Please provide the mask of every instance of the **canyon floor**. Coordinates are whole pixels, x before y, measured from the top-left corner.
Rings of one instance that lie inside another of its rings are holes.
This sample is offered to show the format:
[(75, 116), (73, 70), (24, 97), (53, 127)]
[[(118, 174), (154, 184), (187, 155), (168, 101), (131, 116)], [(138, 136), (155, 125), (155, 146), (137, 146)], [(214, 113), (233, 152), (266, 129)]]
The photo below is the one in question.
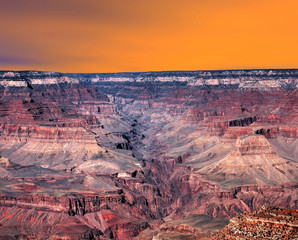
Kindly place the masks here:
[[(50, 72), (24, 71), (20, 72), (0, 71), (0, 239), (212, 239), (249, 239), (253, 237), (261, 239), (280, 239), (280, 229), (288, 229), (282, 239), (295, 239), (297, 231), (297, 219), (298, 199), (297, 195), (298, 163), (297, 125), (298, 103), (297, 87), (298, 70), (247, 70), (95, 74), (69, 74)], [(264, 227), (264, 231), (255, 226), (259, 224), (261, 216)]]

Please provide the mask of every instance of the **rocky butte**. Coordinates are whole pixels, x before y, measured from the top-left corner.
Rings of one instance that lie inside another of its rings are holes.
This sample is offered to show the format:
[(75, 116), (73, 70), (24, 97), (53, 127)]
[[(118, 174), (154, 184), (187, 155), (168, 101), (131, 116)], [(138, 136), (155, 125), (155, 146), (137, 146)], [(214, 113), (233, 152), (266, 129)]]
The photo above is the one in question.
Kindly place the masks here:
[(255, 237), (273, 239), (284, 234), (282, 239), (295, 239), (297, 228), (297, 176), (298, 97), (297, 92), (298, 70), (292, 69), (274, 70), (189, 71), (98, 74), (72, 74), (32, 71), (0, 71), (0, 239), (179, 239), (181, 235), (185, 239), (230, 239)]

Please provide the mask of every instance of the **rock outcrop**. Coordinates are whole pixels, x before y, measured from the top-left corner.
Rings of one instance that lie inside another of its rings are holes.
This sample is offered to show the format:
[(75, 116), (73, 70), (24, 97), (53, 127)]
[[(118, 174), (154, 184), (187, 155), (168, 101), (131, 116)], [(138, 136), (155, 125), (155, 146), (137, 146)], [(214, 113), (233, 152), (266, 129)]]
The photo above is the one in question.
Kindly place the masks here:
[(295, 209), (282, 209), (268, 205), (264, 205), (258, 210), (253, 212), (240, 215), (230, 220), (230, 223), (215, 236), (211, 239), (237, 239), (241, 238), (246, 239), (297, 239), (298, 235), (298, 223), (297, 225), (298, 217), (298, 211)]

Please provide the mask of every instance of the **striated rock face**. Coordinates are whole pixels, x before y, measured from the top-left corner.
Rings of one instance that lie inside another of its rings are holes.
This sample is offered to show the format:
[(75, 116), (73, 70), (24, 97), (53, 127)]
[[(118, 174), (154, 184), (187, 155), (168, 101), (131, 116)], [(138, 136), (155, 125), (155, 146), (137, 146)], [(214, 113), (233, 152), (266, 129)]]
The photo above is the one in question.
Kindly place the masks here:
[(208, 239), (211, 234), (213, 234), (228, 224), (228, 220), (223, 218), (213, 218), (209, 216), (203, 215), (190, 215), (187, 217), (175, 220), (169, 220), (167, 221), (159, 227), (153, 230), (147, 229), (144, 231), (137, 237), (134, 239), (141, 239), (146, 240), (153, 239), (157, 240), (168, 239), (174, 240), (175, 239)]
[[(109, 151), (110, 147), (105, 144), (110, 137), (112, 125), (109, 121), (118, 121), (119, 130), (115, 129), (117, 133), (129, 131), (128, 123), (122, 120), (115, 105), (109, 102), (106, 96), (93, 87), (80, 85), (77, 80), (69, 82), (63, 80), (65, 76), (57, 74), (47, 73), (35, 73), (31, 76), (27, 71), (26, 73), (16, 73), (15, 76), (9, 74), (11, 81), (25, 81), (30, 82), (30, 86), (22, 87), (10, 86), (0, 89), (1, 98), (0, 107), (0, 136), (1, 142), (0, 147), (2, 155), (11, 159), (15, 163), (27, 166), (33, 164), (53, 169), (60, 170), (72, 171), (83, 164), (90, 164), (95, 159), (102, 159), (102, 162), (98, 161), (97, 164), (107, 163), (106, 171), (134, 169), (138, 161), (132, 157), (132, 153), (127, 153), (128, 164), (123, 164), (123, 157), (119, 160), (116, 152), (112, 152), (115, 147)], [(57, 80), (55, 84), (46, 77), (50, 74), (52, 78)], [(35, 83), (36, 77), (40, 77), (39, 84)], [(120, 134), (120, 141), (125, 141)], [(79, 171), (83, 171), (84, 167), (81, 167)], [(110, 143), (116, 140), (110, 139)]]
[[(1, 220), (1, 236), (12, 237), (12, 238), (23, 235), (31, 239), (38, 239), (43, 238), (50, 239), (54, 238), (79, 239), (101, 239), (105, 238), (120, 239), (130, 239), (138, 234), (143, 230), (149, 227), (152, 222), (161, 223), (161, 215), (157, 210), (150, 206), (157, 196), (157, 193), (152, 192), (151, 197), (148, 201), (143, 193), (132, 192), (130, 189), (135, 182), (143, 182), (142, 178), (123, 179), (107, 175), (93, 176), (82, 174), (74, 176), (70, 174), (63, 176), (56, 174), (56, 176), (52, 173), (51, 177), (44, 174), (40, 177), (29, 177), (24, 179), (16, 178), (11, 178), (7, 179), (10, 185), (1, 189), (0, 203), (1, 209), (0, 222)], [(151, 190), (147, 188), (147, 193), (150, 194)], [(161, 207), (157, 204), (155, 204), (156, 209)]]
[(63, 74), (54, 72), (49, 72), (29, 71), (25, 71), (21, 72), (0, 72), (1, 83), (0, 84), (1, 85), (5, 87), (28, 87), (32, 88), (32, 85), (47, 85), (66, 84), (64, 83), (71, 84), (77, 84), (80, 82), (76, 79), (73, 79), (68, 77)]
[(245, 182), (250, 184), (265, 185), (283, 184), (297, 181), (297, 177), (296, 173), (298, 169), (296, 164), (280, 157), (276, 153), (276, 152), (271, 146), (267, 139), (263, 136), (257, 135), (245, 135), (245, 136), (237, 139), (235, 146), (235, 150), (231, 151), (228, 155), (217, 162), (209, 165), (199, 170), (200, 174), (205, 174), (207, 178), (214, 180), (219, 181), (221, 185), (232, 185), (237, 186), (241, 182)]
[[(297, 135), (298, 131), (297, 120), (297, 70), (237, 70), (233, 71), (210, 71), (95, 74), (69, 74), (31, 71), (21, 72), (0, 72), (0, 238), (9, 239), (162, 239), (176, 239), (182, 235), (192, 239), (207, 238), (214, 229), (219, 229), (226, 220), (242, 213), (254, 211), (267, 203), (283, 208), (297, 209)], [(231, 230), (226, 230), (221, 236), (232, 236)]]
[(238, 187), (233, 187), (229, 186), (229, 188), (225, 185), (222, 187), (214, 182), (207, 181), (201, 174), (193, 173), (186, 170), (179, 169), (179, 167), (176, 167), (168, 181), (169, 187), (165, 189), (165, 193), (173, 197), (169, 200), (171, 206), (170, 215), (171, 218), (178, 218), (192, 214), (203, 214), (214, 217), (222, 217), (229, 218), (237, 215), (243, 212), (247, 212), (258, 209), (265, 203), (275, 204), (280, 207), (285, 206), (288, 208), (297, 208), (297, 185), (279, 186), (257, 186), (257, 184), (253, 184), (244, 186), (240, 186), (244, 181), (239, 180)]
[(105, 82), (132, 83), (149, 82), (172, 83), (172, 82), (185, 83), (194, 86), (227, 86), (231, 87), (238, 86), (242, 89), (247, 90), (256, 89), (267, 90), (271, 90), (275, 88), (295, 88), (297, 83), (297, 70), (293, 69), (294, 70), (243, 70), (221, 71), (177, 71), (133, 73), (111, 73), (113, 74), (106, 73), (102, 74), (98, 73), (92, 74), (68, 74), (66, 76), (78, 78), (83, 81), (93, 84)]
[(237, 152), (236, 152), (232, 154), (239, 155), (243, 155), (241, 156), (247, 155), (274, 154), (275, 154), (275, 152), (272, 148), (269, 143), (265, 138), (266, 137), (252, 135), (251, 136), (247, 136), (240, 138), (237, 139), (236, 144)]
[(94, 222), (100, 222), (103, 216), (96, 214), (89, 214), (87, 218), (83, 220), (78, 217), (69, 216), (68, 214), (61, 212), (40, 211), (35, 208), (28, 209), (24, 209), (17, 207), (9, 207), (5, 208), (1, 208), (1, 214), (5, 216), (1, 221), (6, 227), (2, 227), (2, 231), (8, 236), (15, 236), (10, 238), (23, 239), (21, 238), (30, 239), (91, 239), (102, 239), (103, 236), (109, 236), (113, 237), (111, 230), (106, 226), (106, 230), (101, 224), (100, 230), (98, 224), (94, 224)]

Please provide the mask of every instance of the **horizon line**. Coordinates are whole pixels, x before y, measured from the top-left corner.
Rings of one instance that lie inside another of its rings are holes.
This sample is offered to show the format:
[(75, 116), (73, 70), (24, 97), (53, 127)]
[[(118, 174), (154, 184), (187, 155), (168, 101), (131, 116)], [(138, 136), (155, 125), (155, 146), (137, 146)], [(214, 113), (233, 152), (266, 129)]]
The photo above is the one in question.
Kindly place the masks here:
[(33, 69), (29, 70), (28, 69), (24, 70), (0, 70), (0, 72), (49, 72), (67, 74), (120, 74), (139, 73), (153, 73), (172, 72), (207, 72), (226, 71), (245, 71), (264, 70), (298, 70), (298, 66), (297, 68), (238, 68), (232, 69), (234, 68), (229, 69), (225, 69), (199, 70), (161, 70), (141, 71), (129, 71), (109, 72), (65, 72), (61, 71), (41, 70), (37, 70)]

